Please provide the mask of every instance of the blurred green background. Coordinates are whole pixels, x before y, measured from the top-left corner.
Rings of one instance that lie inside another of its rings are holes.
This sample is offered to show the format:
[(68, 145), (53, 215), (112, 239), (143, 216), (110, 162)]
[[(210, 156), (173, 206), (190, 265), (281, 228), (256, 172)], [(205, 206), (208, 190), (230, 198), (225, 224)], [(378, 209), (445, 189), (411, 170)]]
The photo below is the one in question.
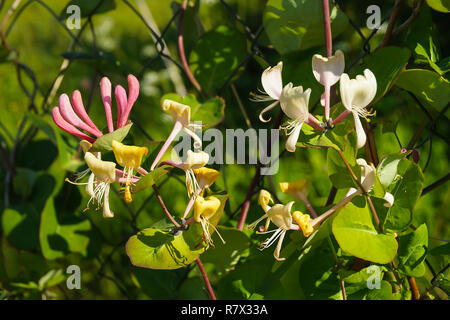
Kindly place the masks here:
[[(132, 234), (162, 219), (164, 214), (149, 188), (136, 196), (131, 204), (125, 204), (117, 187), (111, 198), (115, 219), (103, 219), (99, 210), (84, 210), (89, 199), (83, 188), (64, 183), (64, 179), (84, 169), (77, 146), (78, 140), (63, 132), (52, 123), (50, 112), (60, 94), (80, 90), (91, 117), (100, 128), (106, 125), (98, 84), (102, 76), (108, 76), (113, 84), (126, 87), (126, 76), (131, 73), (139, 77), (141, 91), (130, 117), (136, 123), (126, 141), (130, 144), (147, 145), (153, 152), (156, 146), (149, 141), (163, 141), (172, 128), (172, 119), (161, 111), (160, 100), (165, 93), (196, 93), (183, 71), (171, 61), (160, 56), (145, 22), (161, 32), (171, 58), (180, 64), (177, 48), (177, 21), (170, 21), (180, 7), (180, 1), (129, 1), (142, 15), (142, 19), (123, 1), (105, 1), (98, 13), (93, 14), (75, 45), (65, 27), (67, 1), (50, 0), (46, 1), (22, 1), (3, 29), (4, 42), (0, 48), (0, 109), (0, 143), (14, 167), (14, 175), (10, 175), (5, 160), (0, 166), (1, 249), (0, 260), (0, 296), (12, 298), (103, 299), (208, 299), (198, 269), (189, 267), (171, 271), (140, 269), (132, 266), (125, 252), (124, 243)], [(214, 54), (225, 49), (240, 55), (239, 62), (254, 50), (245, 28), (236, 18), (236, 12), (257, 37), (258, 46), (271, 66), (283, 59), (283, 81), (313, 86), (316, 101), (319, 93), (311, 71), (311, 58), (314, 53), (324, 53), (323, 45), (281, 56), (271, 45), (262, 23), (265, 0), (227, 0), (190, 1), (184, 17), (183, 34), (187, 59), (194, 50), (200, 55), (199, 64), (214, 63)], [(406, 91), (394, 86), (385, 97), (376, 104), (375, 137), (379, 158), (407, 146), (417, 128), (423, 125), (423, 130), (417, 138), (417, 144), (429, 136), (431, 125), (416, 102)], [(250, 101), (250, 93), (261, 87), (260, 76), (269, 63), (252, 54), (229, 84), (221, 77), (214, 93), (226, 99), (225, 117), (218, 128), (248, 128), (239, 104), (240, 98), (253, 128), (266, 128), (257, 118), (264, 105)], [(325, 205), (331, 187), (326, 168), (326, 152), (318, 149), (304, 149), (293, 154), (283, 153), (278, 175), (264, 178), (264, 187), (301, 178), (310, 178), (310, 202), (319, 209)], [(420, 15), (406, 30), (390, 40), (392, 45), (409, 48), (412, 53), (407, 68), (433, 69), (415, 51), (416, 43), (424, 43), (442, 59), (449, 57), (448, 16), (423, 5)], [(445, 183), (419, 199), (415, 209), (413, 225), (427, 224), (430, 235), (430, 249), (450, 239), (449, 219), (450, 191)], [(421, 168), (425, 170), (425, 187), (449, 173), (449, 109), (433, 127), (441, 137), (435, 135), (419, 148)], [(235, 227), (239, 208), (244, 199), (254, 173), (254, 165), (230, 165), (217, 167), (223, 174), (214, 189), (226, 191), (231, 195), (220, 224)], [(255, 249), (262, 237), (252, 236), (250, 250), (246, 248), (225, 268), (205, 259), (205, 266), (219, 298), (246, 298), (232, 274), (239, 259), (242, 264), (250, 253), (272, 261), (272, 249), (260, 252)], [(184, 176), (173, 175), (162, 182), (160, 191), (171, 212), (181, 216), (188, 200), (185, 195)], [(344, 50), (347, 65), (363, 53), (363, 40), (348, 22), (344, 31), (333, 40), (334, 48)], [(338, 1), (346, 13), (367, 37), (371, 31), (365, 27), (367, 1)], [(195, 48), (203, 34), (225, 24), (238, 34), (234, 41), (211, 43), (200, 50)], [(72, 264), (80, 265), (82, 273), (82, 290), (68, 290), (65, 285), (66, 267)], [(290, 288), (281, 295), (275, 292), (265, 294), (266, 298), (290, 299), (307, 297), (301, 291)], [(256, 219), (263, 213), (253, 198), (247, 222)], [(405, 21), (411, 13), (411, 2), (406, 1), (399, 12), (399, 21)], [(373, 50), (384, 37), (386, 22), (369, 43)], [(439, 271), (448, 261), (448, 257), (430, 257), (433, 267)], [(380, 6), (383, 15), (388, 13), (394, 1), (369, 1)], [(0, 16), (2, 21), (14, 1), (0, 1)], [(421, 289), (428, 287), (432, 276), (428, 270), (424, 278), (417, 279)], [(91, 11), (99, 1), (72, 1)], [(61, 73), (61, 84), (46, 103), (53, 84)], [(399, 142), (388, 127), (396, 123)], [(278, 191), (277, 195), (283, 203), (290, 198)], [(70, 61), (66, 70), (60, 71), (65, 57)], [(430, 108), (429, 112), (434, 118), (441, 111)], [(323, 111), (320, 105), (314, 111), (318, 115)], [(206, 99), (197, 93), (199, 102)], [(69, 30), (76, 36), (80, 30)], [(337, 200), (346, 192), (339, 191)], [(88, 21), (83, 14), (82, 25)], [(150, 157), (144, 167), (152, 163)], [(305, 210), (299, 202), (298, 209)]]

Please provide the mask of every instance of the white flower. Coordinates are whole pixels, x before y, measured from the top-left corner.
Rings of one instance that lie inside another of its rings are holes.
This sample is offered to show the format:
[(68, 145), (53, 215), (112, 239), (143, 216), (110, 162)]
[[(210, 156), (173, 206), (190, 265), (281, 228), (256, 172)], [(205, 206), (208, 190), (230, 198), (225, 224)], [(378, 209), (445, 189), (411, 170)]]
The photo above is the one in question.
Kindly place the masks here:
[(109, 202), (110, 184), (116, 181), (116, 165), (114, 162), (106, 161), (101, 160), (88, 151), (85, 155), (85, 160), (92, 173), (89, 178), (86, 190), (91, 197), (88, 203), (89, 207), (90, 202), (95, 199), (99, 205), (103, 206), (103, 217), (110, 218), (114, 216), (113, 212), (110, 211)]
[(368, 69), (364, 69), (364, 76), (358, 74), (355, 79), (350, 79), (346, 73), (342, 73), (340, 80), (340, 89), (341, 99), (344, 107), (352, 113), (354, 118), (357, 137), (357, 147), (358, 149), (365, 145), (366, 141), (366, 136), (359, 118), (360, 117), (366, 118), (375, 114), (366, 110), (366, 106), (374, 99), (377, 91), (377, 82), (374, 74)]
[(259, 95), (255, 97), (254, 101), (274, 101), (260, 113), (259, 118), (262, 122), (267, 122), (271, 120), (271, 118), (267, 119), (267, 120), (263, 118), (264, 113), (274, 108), (279, 102), (283, 87), (282, 82), (282, 69), (283, 63), (279, 62), (275, 67), (269, 67), (263, 71), (261, 78), (262, 85), (264, 90), (263, 95)]
[(384, 198), (384, 200), (387, 202), (383, 205), (386, 207), (391, 207), (393, 205), (394, 201), (394, 197), (391, 193), (387, 192), (386, 191)]
[(318, 54), (315, 54), (312, 59), (312, 65), (313, 73), (317, 81), (323, 85), (325, 90), (321, 97), (321, 103), (325, 108), (325, 117), (328, 121), (330, 110), (330, 93), (331, 87), (339, 81), (340, 77), (344, 71), (345, 67), (345, 61), (343, 52), (341, 50), (337, 50), (334, 56), (328, 57), (324, 57)]
[(283, 89), (280, 98), (280, 104), (283, 111), (292, 121), (289, 121), (287, 126), (281, 127), (286, 130), (290, 130), (288, 133), (288, 139), (286, 143), (286, 149), (290, 152), (294, 152), (296, 148), (296, 144), (298, 140), (303, 123), (309, 119), (308, 105), (311, 91), (311, 88), (304, 91), (302, 86), (294, 87), (292, 83), (288, 83)]
[(312, 59), (312, 65), (313, 73), (317, 81), (325, 87), (331, 87), (339, 81), (340, 77), (344, 71), (345, 65), (345, 61), (343, 52), (341, 50), (337, 50), (334, 56), (328, 57), (322, 57), (321, 55), (315, 54)]
[[(259, 203), (266, 213), (247, 227), (250, 229), (254, 229), (262, 220), (267, 219), (264, 230), (266, 231), (259, 234), (274, 233), (273, 235), (264, 241), (261, 245), (261, 250), (268, 248), (278, 239), (278, 243), (273, 256), (279, 261), (286, 259), (279, 257), (283, 240), (287, 231), (290, 230), (300, 230), (299, 226), (293, 223), (293, 219), (291, 211), (294, 201), (289, 202), (285, 205), (280, 204), (276, 204), (272, 206), (268, 205), (274, 202), (269, 192), (265, 190), (261, 190), (259, 197)], [(279, 228), (269, 231), (267, 230), (271, 221)]]

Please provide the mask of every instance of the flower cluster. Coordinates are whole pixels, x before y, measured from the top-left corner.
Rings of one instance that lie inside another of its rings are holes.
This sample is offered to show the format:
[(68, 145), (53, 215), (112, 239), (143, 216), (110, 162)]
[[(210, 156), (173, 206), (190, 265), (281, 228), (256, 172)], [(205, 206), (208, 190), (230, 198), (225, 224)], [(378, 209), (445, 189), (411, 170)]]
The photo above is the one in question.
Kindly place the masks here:
[[(375, 114), (366, 109), (374, 98), (377, 91), (377, 82), (373, 73), (368, 69), (364, 70), (364, 75), (357, 75), (355, 79), (350, 79), (348, 74), (344, 73), (345, 61), (343, 51), (337, 50), (334, 56), (326, 57), (317, 54), (312, 57), (312, 69), (316, 80), (324, 86), (324, 92), (321, 96), (320, 102), (325, 108), (325, 124), (322, 123), (308, 111), (311, 89), (305, 89), (301, 86), (294, 86), (291, 82), (283, 86), (282, 77), (282, 61), (273, 67), (268, 68), (262, 73), (261, 80), (264, 91), (263, 95), (256, 96), (255, 101), (274, 101), (261, 112), (259, 117), (262, 122), (269, 122), (270, 118), (266, 120), (264, 114), (280, 104), (281, 109), (289, 119), (281, 128), (285, 130), (287, 134), (286, 151), (294, 152), (304, 122), (319, 131), (327, 130), (351, 113), (354, 118), (357, 137), (357, 148), (364, 146), (366, 142), (366, 136), (361, 123), (360, 117), (366, 118)], [(340, 95), (342, 103), (346, 110), (333, 121), (330, 117), (330, 88), (340, 82)]]
[[(120, 183), (124, 192), (124, 201), (129, 202), (133, 201), (132, 193), (136, 191), (134, 187), (144, 176), (163, 166), (181, 169), (185, 172), (187, 193), (190, 198), (182, 219), (185, 225), (196, 222), (201, 223), (203, 230), (203, 237), (207, 244), (212, 244), (211, 233), (217, 230), (215, 226), (223, 211), (227, 197), (210, 195), (205, 197), (205, 191), (216, 181), (220, 174), (217, 170), (205, 167), (209, 160), (209, 155), (202, 151), (196, 152), (189, 150), (185, 162), (162, 159), (177, 135), (182, 130), (194, 139), (194, 147), (201, 147), (201, 139), (194, 133), (190, 117), (190, 106), (166, 99), (162, 103), (162, 110), (169, 113), (174, 118), (174, 127), (158, 153), (148, 171), (141, 166), (148, 153), (148, 147), (128, 145), (121, 143), (128, 132), (123, 130), (125, 126), (133, 124), (128, 119), (132, 108), (139, 95), (139, 81), (132, 75), (128, 75), (128, 94), (122, 86), (116, 85), (114, 92), (117, 106), (116, 119), (113, 118), (112, 108), (111, 81), (105, 76), (100, 82), (101, 97), (105, 109), (106, 121), (105, 133), (96, 126), (87, 113), (82, 101), (81, 93), (77, 90), (73, 93), (71, 102), (66, 94), (62, 94), (59, 99), (58, 104), (52, 111), (53, 120), (59, 128), (81, 139), (80, 146), (84, 152), (84, 158), (88, 169), (82, 172), (75, 181), (65, 180), (73, 184), (80, 185), (86, 185), (86, 191), (90, 196), (87, 207), (93, 202), (97, 203), (99, 208), (103, 208), (103, 217), (112, 218), (115, 214), (111, 211), (109, 200), (111, 184)], [(113, 151), (116, 162), (102, 160), (102, 152)], [(89, 173), (88, 182), (77, 182)], [(193, 217), (187, 220), (193, 207)], [(116, 168), (117, 164), (122, 168)]]
[[(348, 75), (344, 73), (345, 67), (344, 53), (338, 49), (333, 57), (324, 57), (317, 54), (312, 57), (312, 68), (315, 79), (325, 88), (319, 102), (324, 106), (324, 123), (320, 122), (317, 118), (310, 114), (308, 108), (311, 90), (289, 83), (283, 86), (282, 77), (282, 61), (275, 66), (267, 68), (262, 74), (261, 80), (265, 94), (256, 96), (256, 101), (272, 101), (272, 103), (261, 112), (259, 117), (262, 122), (267, 122), (271, 119), (265, 119), (264, 114), (280, 104), (281, 110), (290, 119), (279, 129), (284, 129), (288, 136), (285, 147), (287, 151), (294, 152), (304, 123), (319, 131), (333, 130), (334, 125), (343, 120), (347, 115), (352, 114), (354, 119), (356, 135), (356, 148), (358, 149), (364, 146), (366, 142), (366, 136), (360, 118), (366, 118), (375, 114), (366, 109), (375, 97), (377, 90), (377, 82), (373, 73), (368, 69), (364, 70), (364, 75), (357, 75), (355, 79), (350, 79)], [(309, 188), (307, 179), (293, 182), (283, 182), (279, 185), (282, 192), (288, 194), (296, 201), (303, 201), (310, 214), (305, 214), (299, 211), (291, 212), (295, 202), (291, 201), (286, 204), (275, 204), (269, 192), (265, 190), (260, 191), (259, 203), (265, 214), (247, 227), (254, 229), (262, 220), (266, 219), (266, 223), (261, 234), (274, 233), (271, 237), (262, 242), (261, 249), (269, 248), (278, 238), (274, 256), (277, 260), (284, 260), (279, 256), (283, 240), (287, 231), (292, 230), (301, 231), (305, 237), (309, 237), (327, 218), (358, 195), (366, 194), (372, 190), (375, 181), (376, 169), (372, 164), (368, 164), (364, 159), (356, 159), (361, 171), (361, 177), (359, 183), (359, 188), (350, 188), (344, 198), (330, 210), (318, 216), (307, 198)], [(330, 94), (332, 86), (338, 83), (341, 101), (346, 110), (334, 119), (330, 119)], [(394, 200), (392, 194), (385, 192), (386, 206), (391, 206)], [(271, 222), (278, 228), (268, 231)]]

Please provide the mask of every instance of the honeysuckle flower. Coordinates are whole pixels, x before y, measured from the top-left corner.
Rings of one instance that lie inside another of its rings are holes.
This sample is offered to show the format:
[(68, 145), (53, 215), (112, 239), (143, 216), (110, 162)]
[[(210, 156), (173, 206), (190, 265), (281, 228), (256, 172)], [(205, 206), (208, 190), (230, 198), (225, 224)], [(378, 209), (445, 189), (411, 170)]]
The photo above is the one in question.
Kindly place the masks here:
[[(291, 211), (294, 201), (292, 201), (284, 205), (280, 204), (276, 204), (269, 209), (264, 215), (249, 226), (252, 230), (259, 222), (266, 218), (273, 223), (279, 228), (269, 231), (262, 232), (259, 234), (273, 233), (273, 235), (265, 240), (261, 245), (261, 250), (265, 249), (271, 246), (278, 238), (278, 242), (274, 254), (275, 260), (282, 261), (286, 258), (280, 258), (280, 254), (282, 243), (284, 239), (285, 235), (288, 230), (299, 230), (299, 226), (293, 223), (292, 219)], [(266, 221), (266, 231), (269, 223)]]
[(125, 202), (132, 202), (131, 189), (130, 187), (131, 185), (134, 171), (138, 169), (141, 165), (143, 156), (147, 155), (148, 151), (146, 147), (131, 146), (125, 145), (113, 139), (112, 146), (113, 152), (118, 163), (120, 165), (124, 168), (123, 173), (125, 180)]
[(202, 144), (201, 139), (192, 131), (189, 129), (194, 127), (194, 125), (190, 120), (190, 113), (191, 111), (190, 106), (186, 105), (167, 99), (165, 99), (162, 104), (162, 110), (170, 113), (175, 122), (174, 126), (169, 136), (154, 160), (153, 164), (151, 166), (151, 170), (153, 170), (161, 159), (178, 133), (182, 130), (192, 137), (194, 140), (194, 145), (196, 148), (200, 148)]
[[(83, 103), (80, 91), (75, 90), (72, 95), (71, 102), (67, 94), (63, 94), (59, 97), (58, 106), (52, 109), (52, 116), (55, 123), (58, 127), (67, 132), (91, 143), (94, 143), (96, 139), (104, 135), (93, 122), (87, 113)], [(128, 75), (129, 97), (128, 99), (125, 89), (120, 86), (116, 86), (116, 98), (118, 106), (118, 116), (117, 129), (122, 127), (126, 124), (132, 107), (139, 93), (139, 81), (132, 75)], [(100, 89), (103, 103), (105, 108), (108, 130), (110, 132), (114, 131), (111, 108), (111, 82), (106, 76), (100, 80)]]
[(357, 158), (356, 163), (360, 166), (361, 170), (361, 174), (360, 183), (364, 190), (352, 188), (350, 188), (346, 195), (346, 196), (353, 195), (351, 194), (359, 195), (365, 192), (370, 192), (372, 189), (375, 181), (376, 169), (373, 165), (374, 164), (367, 164), (366, 160), (362, 158)]
[(325, 109), (325, 119), (328, 120), (329, 118), (330, 106), (330, 91), (331, 87), (339, 81), (340, 77), (344, 71), (345, 67), (345, 61), (343, 52), (341, 50), (337, 50), (334, 56), (328, 57), (324, 57), (318, 54), (315, 54), (312, 59), (312, 65), (313, 73), (317, 81), (323, 85), (325, 90), (321, 100), (322, 105), (324, 105)]
[(353, 114), (357, 138), (357, 147), (358, 149), (365, 145), (366, 141), (366, 136), (359, 117), (366, 118), (376, 114), (369, 112), (366, 108), (375, 97), (377, 90), (377, 82), (374, 74), (368, 69), (364, 69), (364, 75), (357, 75), (355, 79), (350, 79), (346, 73), (342, 73), (340, 80), (340, 92), (342, 103), (347, 110)]
[(286, 123), (288, 124), (280, 128), (291, 131), (287, 132), (288, 138), (286, 144), (286, 150), (293, 153), (296, 149), (296, 145), (303, 123), (307, 121), (309, 117), (308, 106), (311, 90), (310, 88), (304, 91), (302, 86), (294, 87), (292, 83), (288, 83), (283, 89), (280, 98), (280, 104), (283, 111), (291, 120)]
[(293, 182), (280, 182), (279, 185), (282, 192), (291, 195), (294, 199), (298, 200), (302, 200), (306, 198), (309, 192), (309, 187), (307, 178)]
[(201, 223), (203, 230), (204, 237), (208, 245), (214, 244), (213, 243), (211, 236), (210, 228), (217, 232), (218, 235), (224, 244), (226, 244), (224, 240), (213, 223), (209, 223), (211, 219), (219, 214), (220, 215), (223, 210), (224, 202), (220, 201), (216, 196), (210, 196), (204, 199), (202, 196), (198, 196), (194, 203), (194, 217), (195, 221)]
[(264, 119), (263, 115), (278, 105), (283, 87), (282, 82), (282, 69), (283, 63), (279, 62), (276, 66), (266, 68), (263, 72), (261, 77), (261, 81), (264, 91), (262, 95), (255, 95), (253, 101), (274, 101), (267, 107), (263, 109), (259, 116), (260, 121), (264, 122), (268, 122), (272, 119), (270, 118), (267, 120)]
[(76, 185), (81, 185), (85, 184), (87, 193), (92, 197), (88, 200), (87, 208), (93, 200), (97, 201), (99, 207), (103, 207), (103, 217), (108, 218), (114, 217), (114, 213), (110, 209), (109, 202), (110, 184), (116, 181), (116, 163), (99, 159), (100, 154), (96, 155), (90, 152), (86, 152), (84, 158), (92, 174), (91, 174), (87, 183), (80, 183), (72, 182), (67, 179), (65, 180)]
[(204, 189), (204, 184), (200, 189), (194, 169), (195, 171), (203, 167), (208, 163), (209, 159), (209, 155), (205, 152), (202, 151), (196, 152), (189, 150), (187, 152), (187, 157), (185, 162), (165, 161), (162, 162), (158, 165), (170, 165), (176, 167), (185, 171), (186, 179), (186, 185), (188, 196), (191, 196), (182, 219), (186, 218), (192, 207), (197, 196), (202, 193)]
[(291, 195), (295, 200), (299, 200), (303, 202), (307, 208), (310, 213), (315, 217), (317, 217), (317, 214), (308, 200), (307, 196), (309, 192), (309, 185), (307, 179), (304, 179), (293, 182), (280, 182), (279, 185), (282, 192)]

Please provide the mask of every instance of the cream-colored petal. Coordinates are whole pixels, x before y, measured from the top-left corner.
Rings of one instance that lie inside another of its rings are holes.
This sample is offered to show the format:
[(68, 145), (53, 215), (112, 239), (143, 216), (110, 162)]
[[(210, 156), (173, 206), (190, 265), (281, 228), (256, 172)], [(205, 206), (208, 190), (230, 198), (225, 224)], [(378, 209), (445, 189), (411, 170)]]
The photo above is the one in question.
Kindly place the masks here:
[(114, 213), (110, 210), (109, 201), (110, 186), (109, 183), (106, 187), (104, 195), (103, 210), (103, 217), (107, 218), (111, 218), (114, 217)]
[(94, 181), (95, 177), (94, 173), (91, 173), (90, 177), (89, 175), (88, 184), (86, 186), (86, 191), (88, 195), (92, 198), (96, 197), (95, 196), (94, 189)]
[(366, 144), (366, 135), (364, 130), (360, 119), (358, 114), (356, 112), (352, 112), (354, 119), (355, 123), (355, 127), (357, 139), (357, 140), (356, 146), (358, 150)]
[(391, 193), (387, 192), (386, 191), (384, 198), (385, 201), (386, 199), (386, 203), (383, 205), (386, 207), (391, 207), (393, 205), (394, 201), (394, 197)]
[(345, 61), (343, 52), (341, 50), (337, 50), (334, 56), (328, 57), (323, 57), (317, 54), (313, 56), (312, 61), (313, 74), (318, 82), (325, 86), (331, 86), (338, 82), (345, 68)]
[(88, 166), (91, 170), (97, 179), (98, 180), (103, 182), (112, 183), (115, 181), (116, 175), (115, 166), (116, 168), (116, 163), (108, 161), (104, 161), (99, 159), (89, 152), (87, 152), (84, 158)]
[(299, 123), (301, 124), (297, 124), (294, 129), (289, 136), (286, 142), (286, 144), (285, 146), (287, 151), (291, 152), (295, 152), (296, 148), (296, 147), (303, 123)]
[(283, 63), (279, 62), (276, 66), (265, 69), (261, 76), (261, 80), (264, 90), (269, 96), (275, 100), (279, 100), (282, 90), (282, 67)]
[(283, 230), (289, 230), (292, 224), (292, 219), (291, 210), (294, 203), (294, 201), (292, 201), (284, 205), (280, 204), (276, 204), (267, 212), (268, 216), (275, 225), (279, 228)]
[(204, 166), (208, 163), (209, 159), (209, 154), (203, 151), (195, 152), (191, 151), (193, 150), (188, 150), (187, 153), (187, 158), (185, 162), (185, 168), (188, 169), (198, 169)]
[(340, 78), (340, 93), (341, 101), (345, 108), (351, 111), (352, 111), (352, 97), (350, 87), (350, 79), (348, 75), (349, 74), (343, 73)]
[(282, 245), (286, 232), (286, 230), (283, 230), (278, 240), (278, 242), (276, 248), (274, 252), (274, 256), (276, 260), (281, 261), (285, 260), (285, 258), (280, 258), (280, 253)]
[(308, 118), (309, 113), (308, 111), (308, 107), (311, 89), (303, 90), (303, 86), (293, 87), (292, 83), (288, 83), (283, 89), (280, 99), (280, 104), (283, 111), (290, 119), (300, 122), (305, 122)]

